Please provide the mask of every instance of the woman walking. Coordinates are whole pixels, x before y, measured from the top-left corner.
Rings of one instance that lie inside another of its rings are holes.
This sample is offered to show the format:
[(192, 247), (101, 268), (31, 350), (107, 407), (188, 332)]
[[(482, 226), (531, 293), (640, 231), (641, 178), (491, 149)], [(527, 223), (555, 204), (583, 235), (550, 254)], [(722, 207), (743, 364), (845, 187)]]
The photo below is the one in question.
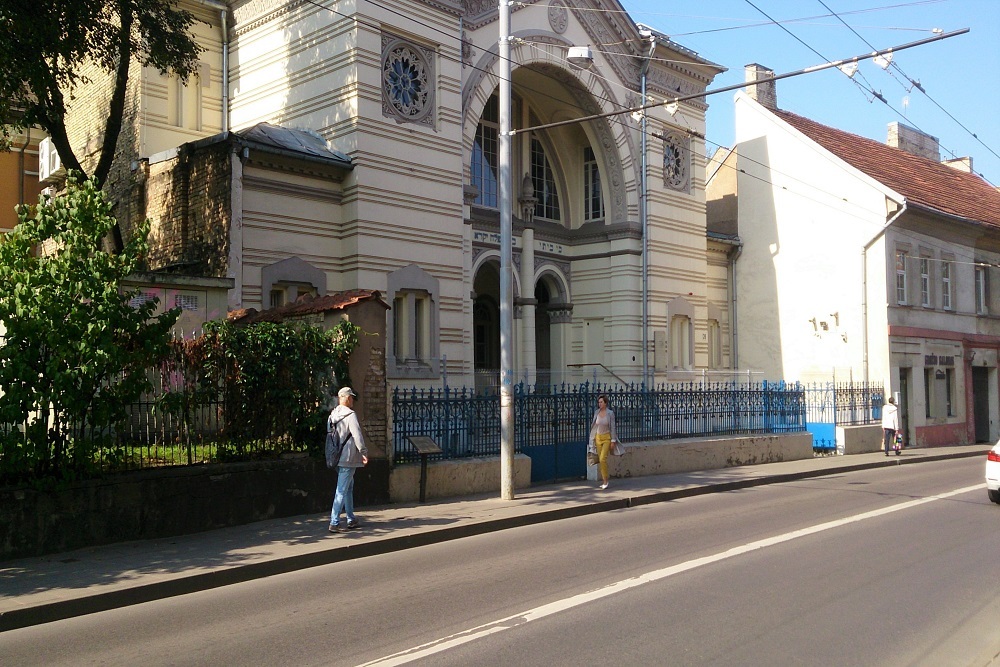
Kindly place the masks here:
[(590, 430), (588, 449), (592, 452), (596, 452), (598, 461), (599, 471), (602, 481), (600, 488), (605, 490), (608, 486), (609, 478), (607, 460), (612, 450), (613, 444), (618, 443), (615, 414), (608, 406), (608, 398), (604, 393), (598, 396), (598, 407), (594, 414)]

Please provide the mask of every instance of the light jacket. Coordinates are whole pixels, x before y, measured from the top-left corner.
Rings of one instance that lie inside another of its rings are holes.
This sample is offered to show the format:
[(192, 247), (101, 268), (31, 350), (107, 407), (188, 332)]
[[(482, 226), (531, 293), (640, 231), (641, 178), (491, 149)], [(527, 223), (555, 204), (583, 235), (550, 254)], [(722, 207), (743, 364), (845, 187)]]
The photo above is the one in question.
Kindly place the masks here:
[(328, 425), (340, 420), (336, 427), (342, 440), (346, 440), (349, 435), (354, 437), (345, 443), (339, 462), (339, 467), (364, 467), (362, 456), (367, 457), (368, 451), (364, 441), (357, 415), (352, 409), (344, 405), (339, 405), (332, 410), (329, 418)]
[(883, 406), (881, 423), (883, 428), (897, 431), (899, 430), (898, 417), (898, 407), (892, 404), (887, 404)]
[[(615, 414), (611, 408), (605, 408), (608, 415), (609, 429), (612, 443), (619, 442), (617, 434)], [(596, 445), (596, 433), (597, 421), (600, 408), (595, 411), (591, 424), (589, 436), (589, 446), (593, 449)]]

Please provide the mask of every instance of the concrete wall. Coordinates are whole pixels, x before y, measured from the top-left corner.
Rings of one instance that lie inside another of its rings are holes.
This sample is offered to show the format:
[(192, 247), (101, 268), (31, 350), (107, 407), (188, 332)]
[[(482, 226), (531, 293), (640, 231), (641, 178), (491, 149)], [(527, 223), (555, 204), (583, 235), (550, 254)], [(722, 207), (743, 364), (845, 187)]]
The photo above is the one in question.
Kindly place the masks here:
[[(609, 473), (612, 478), (670, 474), (774, 462), (807, 459), (813, 458), (811, 433), (805, 432), (785, 435), (744, 436), (710, 439), (686, 439), (624, 444), (625, 454), (620, 457), (609, 457)], [(596, 465), (588, 468), (588, 478), (596, 480)]]
[(883, 431), (879, 423), (870, 425), (841, 427), (836, 428), (837, 452), (845, 455), (867, 453), (880, 451), (882, 444)]
[[(484, 457), (432, 462), (427, 465), (426, 500), (500, 491), (500, 457)], [(419, 500), (419, 484), (421, 467), (419, 463), (396, 465), (390, 473), (389, 492), (391, 501), (396, 503), (415, 502)], [(531, 458), (519, 453), (514, 458), (514, 485), (516, 489), (529, 487), (531, 476)]]
[[(151, 470), (68, 484), (52, 490), (24, 489), (0, 489), (0, 560), (63, 552), (89, 546), (141, 539), (151, 539), (191, 533), (275, 518), (329, 512), (336, 483), (336, 471), (327, 469), (318, 458), (304, 458)], [(384, 503), (388, 500), (385, 485), (388, 462), (373, 462), (356, 473), (355, 501), (358, 506)]]

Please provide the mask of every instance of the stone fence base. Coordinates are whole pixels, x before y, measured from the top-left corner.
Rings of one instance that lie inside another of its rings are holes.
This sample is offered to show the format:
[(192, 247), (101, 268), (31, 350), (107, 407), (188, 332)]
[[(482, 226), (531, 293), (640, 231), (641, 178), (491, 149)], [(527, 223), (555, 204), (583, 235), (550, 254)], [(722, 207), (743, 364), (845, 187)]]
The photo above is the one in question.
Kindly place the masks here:
[[(500, 457), (480, 457), (429, 462), (427, 467), (426, 500), (494, 492), (500, 494)], [(389, 493), (391, 501), (395, 503), (417, 502), (419, 498), (419, 485), (421, 466), (418, 462), (395, 465), (390, 474)], [(514, 458), (514, 489), (529, 488), (531, 477), (531, 458), (518, 453)]]
[(883, 430), (880, 424), (840, 427), (836, 427), (837, 450), (838, 454), (856, 454), (877, 452), (882, 449)]
[[(609, 460), (609, 475), (616, 478), (639, 476), (671, 474), (756, 464), (806, 459), (813, 458), (812, 435), (807, 432), (791, 434), (723, 437), (704, 439), (678, 439), (624, 444), (625, 454), (619, 457), (611, 456)], [(597, 466), (588, 466), (588, 479), (597, 480)]]

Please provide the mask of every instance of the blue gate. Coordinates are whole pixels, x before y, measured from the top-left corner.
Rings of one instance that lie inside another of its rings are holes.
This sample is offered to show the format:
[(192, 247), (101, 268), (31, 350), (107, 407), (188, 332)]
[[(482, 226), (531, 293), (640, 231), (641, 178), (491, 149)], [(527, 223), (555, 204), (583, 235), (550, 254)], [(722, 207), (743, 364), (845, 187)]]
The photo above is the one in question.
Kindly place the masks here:
[(813, 447), (815, 451), (827, 453), (837, 449), (836, 427), (876, 423), (881, 419), (881, 412), (885, 391), (871, 383), (859, 382), (851, 382), (841, 383), (829, 382), (804, 385), (806, 400), (806, 427), (813, 437)]

